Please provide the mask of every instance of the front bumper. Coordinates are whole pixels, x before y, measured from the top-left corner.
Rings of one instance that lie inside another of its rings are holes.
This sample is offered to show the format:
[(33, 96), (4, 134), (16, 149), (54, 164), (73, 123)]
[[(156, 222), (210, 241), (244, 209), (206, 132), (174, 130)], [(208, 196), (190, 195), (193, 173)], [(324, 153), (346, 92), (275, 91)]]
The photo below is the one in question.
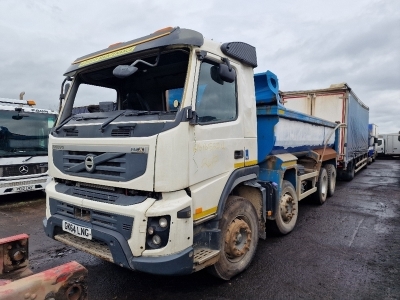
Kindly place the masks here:
[[(136, 257), (133, 256), (127, 241), (119, 232), (98, 226), (90, 224), (92, 235), (92, 240), (87, 240), (72, 236), (82, 242), (78, 244), (71, 243), (72, 246), (95, 255), (93, 249), (98, 249), (103, 246), (102, 255), (96, 255), (106, 259), (123, 267), (152, 274), (169, 275), (181, 275), (193, 273), (193, 248), (189, 247), (177, 253), (171, 255), (147, 257), (142, 256)], [(66, 220), (81, 226), (88, 227), (88, 223), (78, 220), (55, 214), (48, 219), (43, 219), (43, 224), (46, 235), (56, 240), (58, 236), (71, 235), (62, 231), (62, 221)]]
[(0, 195), (5, 194), (9, 194), (25, 192), (33, 191), (38, 190), (44, 190), (46, 186), (50, 181), (50, 177), (48, 176), (39, 176), (41, 177), (36, 177), (21, 179), (5, 180), (0, 182)]

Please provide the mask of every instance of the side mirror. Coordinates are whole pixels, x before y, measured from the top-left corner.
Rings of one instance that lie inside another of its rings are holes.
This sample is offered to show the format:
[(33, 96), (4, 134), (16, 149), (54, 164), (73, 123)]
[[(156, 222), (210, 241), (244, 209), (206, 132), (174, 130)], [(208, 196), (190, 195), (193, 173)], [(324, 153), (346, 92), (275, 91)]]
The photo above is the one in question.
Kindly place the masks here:
[(19, 113), (17, 114), (19, 115), (14, 115), (13, 114), (12, 119), (16, 120), (20, 120), (24, 117), (29, 117), (29, 114), (21, 112)]
[[(219, 77), (224, 81), (230, 83), (234, 82), (234, 81), (236, 77), (236, 72), (233, 68), (229, 68), (226, 64), (219, 64)], [(230, 69), (232, 70), (229, 70)]]
[(374, 144), (377, 143), (378, 143), (378, 138), (375, 137), (374, 140)]
[(113, 71), (113, 75), (118, 78), (124, 78), (128, 77), (136, 72), (138, 69), (137, 67), (128, 65), (118, 65)]

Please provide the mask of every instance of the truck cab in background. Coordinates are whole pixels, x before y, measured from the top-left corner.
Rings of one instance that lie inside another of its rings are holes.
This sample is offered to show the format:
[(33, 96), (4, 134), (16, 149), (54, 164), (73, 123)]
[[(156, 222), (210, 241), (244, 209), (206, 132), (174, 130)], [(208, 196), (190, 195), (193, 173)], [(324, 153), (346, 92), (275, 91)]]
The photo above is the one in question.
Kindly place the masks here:
[(10, 194), (38, 190), (43, 190), (50, 179), (48, 175), (48, 136), (57, 119), (57, 112), (51, 110), (35, 108), (35, 102), (32, 100), (20, 100), (0, 98), (0, 195)]
[(400, 155), (400, 130), (398, 133), (384, 134), (379, 135), (378, 142), (378, 155), (383, 156), (396, 156)]
[(369, 148), (368, 149), (368, 162), (369, 164), (375, 161), (376, 158), (378, 154), (378, 126), (375, 124), (369, 124), (368, 127), (369, 136), (368, 137)]

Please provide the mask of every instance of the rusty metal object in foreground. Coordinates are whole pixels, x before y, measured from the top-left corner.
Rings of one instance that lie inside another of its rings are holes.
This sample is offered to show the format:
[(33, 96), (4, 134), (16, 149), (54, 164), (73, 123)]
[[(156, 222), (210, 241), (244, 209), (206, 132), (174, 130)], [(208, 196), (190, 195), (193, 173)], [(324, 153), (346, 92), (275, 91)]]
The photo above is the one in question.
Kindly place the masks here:
[(72, 261), (63, 265), (11, 282), (0, 287), (0, 299), (5, 300), (28, 299), (44, 299), (48, 300), (52, 299), (57, 300), (83, 300), (88, 299), (87, 292), (87, 269), (76, 262)]
[(0, 279), (14, 280), (20, 278), (25, 277), (32, 274), (29, 268), (28, 249), (28, 241), (29, 237), (26, 233), (13, 236), (9, 237), (0, 239)]
[(5, 300), (30, 299), (63, 300), (84, 300), (88, 299), (87, 290), (87, 276), (88, 272), (86, 268), (74, 261), (65, 264), (33, 275), (29, 268), (28, 251), (28, 242), (29, 236), (24, 234), (14, 236), (0, 239), (0, 299)]

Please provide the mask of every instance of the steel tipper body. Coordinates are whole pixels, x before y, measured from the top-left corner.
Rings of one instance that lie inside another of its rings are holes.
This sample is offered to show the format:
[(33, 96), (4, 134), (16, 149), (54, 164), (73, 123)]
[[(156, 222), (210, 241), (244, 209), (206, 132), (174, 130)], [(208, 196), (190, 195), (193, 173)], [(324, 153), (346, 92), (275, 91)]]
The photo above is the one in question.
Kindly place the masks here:
[(46, 109), (41, 109), (34, 107), (35, 102), (31, 100), (26, 100), (28, 101), (0, 98), (0, 195), (17, 193), (36, 190), (43, 190), (50, 179), (47, 172), (48, 166), (48, 136), (57, 119), (57, 112)]
[[(204, 39), (200, 33), (188, 29), (168, 28), (145, 37), (116, 45), (76, 60), (66, 72), (66, 81), (72, 81), (62, 98), (60, 118), (49, 138), (49, 170), (54, 179), (46, 188), (46, 217), (43, 222), (47, 236), (127, 268), (157, 274), (187, 274), (208, 267), (213, 274), (224, 279), (228, 279), (246, 269), (254, 256), (259, 238), (265, 238), (265, 224), (268, 219), (284, 234), (292, 230), (297, 220), (297, 201), (315, 192), (317, 201), (322, 204), (328, 195), (333, 194), (336, 179), (335, 124), (287, 110), (277, 102), (277, 77), (269, 72), (254, 77), (253, 70), (257, 65), (255, 47), (239, 42), (220, 44)], [(310, 133), (299, 135), (299, 128)]]
[(340, 129), (339, 138), (338, 175), (345, 180), (351, 180), (357, 172), (366, 166), (368, 162), (368, 139), (369, 108), (358, 98), (350, 87), (346, 83), (335, 84), (326, 89), (307, 90), (303, 91), (283, 92), (281, 94), (285, 107), (327, 120), (333, 122), (345, 123), (347, 126)]

